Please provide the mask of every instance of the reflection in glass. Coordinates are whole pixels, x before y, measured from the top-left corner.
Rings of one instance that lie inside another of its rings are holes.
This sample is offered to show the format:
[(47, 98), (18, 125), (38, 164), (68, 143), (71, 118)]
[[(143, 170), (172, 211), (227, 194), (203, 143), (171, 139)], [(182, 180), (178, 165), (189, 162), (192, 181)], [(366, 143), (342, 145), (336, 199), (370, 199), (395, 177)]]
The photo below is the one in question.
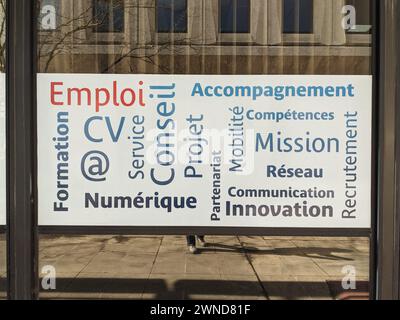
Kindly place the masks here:
[(114, 33), (123, 32), (124, 28), (124, 5), (122, 0), (93, 0), (93, 13), (95, 21), (95, 32), (107, 32)]
[(157, 0), (157, 32), (166, 32), (185, 33), (187, 30), (187, 0)]
[(347, 31), (350, 33), (370, 33), (372, 28), (371, 22), (371, 18), (370, 5), (369, 1), (361, 0), (346, 0), (346, 4), (354, 7), (356, 15), (356, 25), (352, 28)]
[[(273, 0), (266, 1), (230, 0), (209, 1), (179, 0), (128, 0), (124, 1), (88, 0), (70, 0), (70, 6), (58, 1), (61, 12), (56, 30), (52, 32), (39, 31), (39, 72), (123, 73), (232, 74), (370, 74), (371, 41), (370, 28), (371, 24), (369, 5), (360, 6), (360, 1), (346, 0), (357, 6), (357, 28), (350, 31), (343, 29), (341, 8), (344, 0), (315, 1)], [(364, 29), (368, 32), (356, 32)]]
[[(70, 6), (62, 6), (61, 23), (53, 33), (39, 31), (38, 36), (38, 70), (42, 73), (94, 73), (123, 74), (198, 74), (215, 75), (248, 74), (252, 75), (267, 74), (314, 74), (327, 75), (338, 74), (369, 75), (371, 71), (371, 39), (369, 31), (358, 34), (346, 32), (341, 25), (341, 6), (346, 0), (312, 0), (206, 0), (125, 0), (122, 6), (116, 7), (117, 1), (70, 0)], [(210, 244), (207, 254), (196, 256), (186, 256), (186, 242), (183, 236), (66, 236), (42, 236), (40, 241), (41, 255), (40, 266), (57, 264), (57, 271), (61, 274), (56, 291), (41, 292), (41, 297), (58, 298), (137, 298), (141, 299), (186, 297), (191, 298), (215, 298), (236, 297), (264, 298), (265, 292), (276, 298), (321, 298), (338, 297), (343, 291), (341, 286), (342, 268), (350, 263), (357, 266), (358, 288), (367, 293), (368, 275), (369, 240), (364, 238), (256, 237), (237, 236), (207, 237)], [(369, 0), (349, 1), (356, 4), (360, 24), (371, 26)], [(244, 274), (232, 276), (232, 263), (237, 264)], [(260, 279), (266, 279), (261, 285), (251, 270), (256, 271)], [(272, 282), (267, 272), (276, 273)], [(299, 259), (304, 265), (296, 264)], [(283, 269), (288, 275), (282, 276)]]
[(249, 0), (220, 0), (220, 29), (221, 33), (250, 33), (250, 5)]
[(313, 30), (313, 16), (313, 0), (284, 0), (284, 33), (298, 33), (302, 34), (307, 33), (311, 33)]

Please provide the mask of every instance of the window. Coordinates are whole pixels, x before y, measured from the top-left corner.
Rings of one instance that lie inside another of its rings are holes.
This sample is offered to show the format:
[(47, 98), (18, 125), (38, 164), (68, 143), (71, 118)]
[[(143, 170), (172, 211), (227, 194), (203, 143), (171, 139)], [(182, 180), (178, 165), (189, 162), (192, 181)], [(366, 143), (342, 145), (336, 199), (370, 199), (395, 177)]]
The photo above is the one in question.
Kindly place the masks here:
[(220, 0), (220, 33), (250, 33), (250, 0)]
[(298, 33), (305, 34), (313, 32), (313, 0), (284, 0), (284, 7), (283, 14), (284, 18), (283, 27), (283, 33)]
[(182, 33), (187, 33), (187, 0), (157, 0), (157, 31), (161, 33), (163, 32)]
[[(356, 226), (356, 222), (343, 218), (340, 212), (356, 202), (346, 200), (346, 180), (353, 179), (364, 187), (358, 189), (357, 200), (366, 205), (366, 210), (356, 207), (357, 219), (367, 222), (369, 207), (362, 197), (369, 197), (368, 182), (371, 170), (361, 175), (371, 162), (365, 152), (370, 143), (368, 125), (373, 123), (368, 110), (375, 49), (371, 42), (349, 43), (341, 24), (341, 6), (346, 0), (314, 0), (313, 14), (308, 17), (331, 16), (333, 21), (324, 21), (322, 29), (315, 22), (311, 34), (283, 33), (284, 0), (249, 0), (250, 11), (244, 10), (249, 33), (221, 33), (221, 6), (228, 7), (222, 0), (187, 0), (187, 33), (157, 32), (179, 30), (177, 7), (163, 0), (124, 0), (125, 33), (94, 33), (93, 16), (93, 0), (54, 0), (61, 4), (62, 26), (58, 32), (37, 37), (38, 102), (37, 107), (39, 155), (36, 155), (38, 179), (34, 206), (40, 199), (38, 212), (42, 233), (39, 238), (40, 255), (34, 265), (47, 266), (40, 275), (49, 279), (56, 266), (56, 289), (39, 291), (39, 299), (298, 299), (367, 299), (371, 284), (369, 258), (374, 258), (369, 238), (344, 238), (284, 237), (297, 232), (303, 224), (308, 235), (344, 233), (346, 224)], [(211, 226), (209, 233), (236, 232), (235, 224), (258, 229), (242, 229), (237, 236), (205, 236), (210, 245), (197, 256), (186, 255), (187, 244), (184, 236), (148, 235), (144, 236), (122, 235), (129, 230), (143, 234), (162, 233), (176, 229), (201, 234), (208, 222)], [(274, 178), (275, 165), (281, 167), (282, 163), (313, 175), (315, 179)], [(0, 299), (5, 296), (6, 238), (0, 225)], [(353, 98), (333, 99), (330, 84), (341, 85), (358, 85)], [(163, 188), (152, 180), (151, 169), (164, 180), (171, 171), (160, 164), (181, 166), (172, 182)], [(230, 0), (230, 25), (223, 29), (237, 32), (242, 11)], [(357, 155), (364, 162), (347, 175), (343, 170)], [(6, 224), (6, 193), (0, 203), (0, 224)], [(252, 236), (263, 227), (269, 227), (275, 237)], [(0, 179), (5, 187), (6, 162), (2, 162), (0, 142)], [(54, 213), (55, 202), (67, 205), (69, 213)], [(8, 114), (0, 112), (0, 140), (2, 127), (4, 134)], [(330, 143), (332, 152), (307, 153), (303, 151), (327, 147)], [(147, 107), (125, 107), (121, 105), (140, 103), (143, 94)], [(89, 133), (105, 140), (99, 143), (89, 142)], [(306, 97), (308, 91), (317, 95), (320, 91), (328, 98)], [(183, 178), (182, 170), (204, 178)], [(141, 209), (141, 195), (153, 209)], [(348, 287), (356, 284), (356, 291), (341, 287), (345, 275)], [(371, 24), (368, 19), (363, 22), (357, 7), (357, 24)], [(221, 221), (216, 229), (210, 221), (211, 215)], [(148, 90), (150, 84), (163, 86), (164, 90)], [(158, 13), (164, 20), (164, 28), (158, 29)], [(52, 106), (52, 100), (76, 106)], [(345, 115), (340, 109), (347, 100), (349, 113)], [(100, 115), (107, 118), (100, 122), (87, 120)], [(333, 150), (337, 138), (341, 147), (339, 154)], [(205, 95), (221, 94), (229, 97), (212, 98)], [(362, 105), (358, 110), (357, 97), (362, 97)], [(281, 223), (287, 226), (283, 229), (272, 229)], [(333, 229), (335, 221), (341, 224), (341, 229)], [(178, 228), (164, 227), (173, 224), (186, 226)], [(370, 5), (371, 16), (379, 13)], [(190, 203), (193, 209), (178, 209)], [(105, 102), (101, 113), (94, 110)], [(335, 211), (333, 219), (328, 216), (332, 207)], [(89, 235), (102, 232), (116, 235)], [(281, 118), (290, 108), (289, 117)], [(367, 34), (350, 34), (367, 38)], [(45, 281), (48, 288), (55, 282)], [(336, 166), (324, 161), (337, 161)]]
[(93, 0), (93, 11), (95, 23), (95, 32), (101, 32), (120, 33), (124, 31), (124, 7), (123, 0)]

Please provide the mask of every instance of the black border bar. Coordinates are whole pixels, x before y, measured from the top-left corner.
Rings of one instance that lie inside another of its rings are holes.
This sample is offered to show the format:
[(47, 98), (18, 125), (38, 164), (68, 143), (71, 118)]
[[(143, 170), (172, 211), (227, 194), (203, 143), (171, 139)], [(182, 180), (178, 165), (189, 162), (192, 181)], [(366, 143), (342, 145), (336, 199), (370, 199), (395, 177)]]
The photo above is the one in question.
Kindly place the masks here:
[(262, 236), (293, 236), (338, 237), (368, 237), (372, 234), (370, 229), (343, 229), (334, 228), (330, 229), (324, 228), (275, 228), (233, 227), (163, 227), (149, 227), (143, 226), (139, 227), (119, 226), (39, 226), (39, 234), (66, 235), (183, 235), (194, 234), (217, 235)]
[(400, 157), (400, 68), (399, 60), (400, 52), (400, 2), (396, 0), (380, 0), (379, 5), (379, 24), (377, 56), (378, 72), (378, 87), (377, 85), (379, 112), (379, 146), (377, 204), (376, 239), (376, 250), (375, 254), (376, 264), (375, 270), (376, 274), (376, 298), (382, 300), (391, 299), (398, 300), (400, 295), (400, 198), (399, 180), (400, 176), (398, 168)]

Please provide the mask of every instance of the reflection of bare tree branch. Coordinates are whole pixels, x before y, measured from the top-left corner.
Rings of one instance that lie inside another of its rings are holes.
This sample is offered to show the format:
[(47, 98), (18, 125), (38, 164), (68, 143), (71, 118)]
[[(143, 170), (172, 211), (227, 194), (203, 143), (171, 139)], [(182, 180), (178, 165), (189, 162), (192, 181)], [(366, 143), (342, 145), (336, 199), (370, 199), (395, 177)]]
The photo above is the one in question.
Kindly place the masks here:
[[(66, 51), (68, 47), (68, 39), (78, 39), (78, 33), (92, 28), (102, 23), (94, 15), (90, 14), (93, 8), (89, 7), (77, 16), (67, 20), (63, 15), (59, 15), (59, 18), (64, 21), (58, 25), (54, 33), (46, 32), (47, 37), (42, 38), (41, 36), (39, 43), (38, 58), (43, 62), (45, 57), (47, 59), (44, 64), (45, 65), (43, 71), (48, 72), (51, 63), (56, 56)], [(39, 8), (41, 8), (40, 1), (39, 2)], [(50, 46), (50, 49), (44, 49)]]
[[(155, 62), (154, 58), (158, 56), (161, 52), (169, 51), (169, 54), (175, 54), (180, 53), (179, 49), (181, 45), (185, 45), (191, 47), (188, 43), (187, 39), (182, 39), (178, 41), (171, 43), (172, 42), (159, 43), (156, 45), (139, 46), (132, 48), (126, 53), (122, 54), (104, 69), (100, 72), (106, 73), (126, 59), (137, 59), (153, 65), (158, 67), (161, 71), (165, 72), (169, 72), (168, 68), (161, 66)], [(197, 50), (196, 47), (192, 49)]]
[[(136, 44), (129, 40), (117, 42), (110, 33), (110, 38), (103, 42), (97, 41), (97, 38), (91, 38), (90, 35), (96, 28), (104, 22), (105, 16), (95, 16), (93, 4), (80, 10), (83, 12), (74, 13), (70, 16), (61, 10), (58, 14), (59, 23), (55, 31), (44, 31), (39, 33), (39, 39), (38, 54), (40, 61), (40, 72), (49, 72), (51, 68), (54, 68), (54, 62), (56, 58), (62, 55), (74, 54), (85, 55), (90, 47), (98, 45), (107, 48), (113, 49), (114, 53), (108, 52), (104, 53), (108, 56), (108, 65), (97, 71), (104, 73), (112, 72), (117, 66), (123, 62), (128, 61), (128, 67), (132, 70), (132, 60), (142, 61), (146, 64), (153, 65), (162, 72), (169, 72), (168, 67), (159, 65), (157, 57), (162, 52), (169, 55), (177, 54), (180, 46), (186, 46), (186, 48), (191, 48), (188, 39), (183, 39), (168, 41), (142, 44), (136, 43)], [(136, 9), (136, 13), (140, 9), (149, 9), (155, 12), (154, 1), (152, 6), (138, 1), (116, 1), (111, 3), (116, 6), (124, 5), (124, 10), (130, 12), (131, 9)], [(116, 54), (114, 50), (118, 47), (121, 47), (120, 52)], [(77, 7), (74, 0), (74, 7)]]

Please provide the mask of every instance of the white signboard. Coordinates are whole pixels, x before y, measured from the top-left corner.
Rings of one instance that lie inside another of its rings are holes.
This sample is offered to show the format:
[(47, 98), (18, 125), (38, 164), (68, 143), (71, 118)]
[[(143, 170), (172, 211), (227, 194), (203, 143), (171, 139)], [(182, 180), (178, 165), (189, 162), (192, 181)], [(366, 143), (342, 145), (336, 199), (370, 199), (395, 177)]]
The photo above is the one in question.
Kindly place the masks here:
[(5, 74), (0, 72), (0, 225), (6, 225), (6, 117), (5, 110), (6, 102), (5, 95), (6, 97), (5, 82)]
[(39, 225), (136, 226), (174, 226), (322, 228), (370, 228), (370, 220), (372, 80), (370, 76), (342, 76), (168, 75), (39, 74), (38, 79), (38, 145)]

